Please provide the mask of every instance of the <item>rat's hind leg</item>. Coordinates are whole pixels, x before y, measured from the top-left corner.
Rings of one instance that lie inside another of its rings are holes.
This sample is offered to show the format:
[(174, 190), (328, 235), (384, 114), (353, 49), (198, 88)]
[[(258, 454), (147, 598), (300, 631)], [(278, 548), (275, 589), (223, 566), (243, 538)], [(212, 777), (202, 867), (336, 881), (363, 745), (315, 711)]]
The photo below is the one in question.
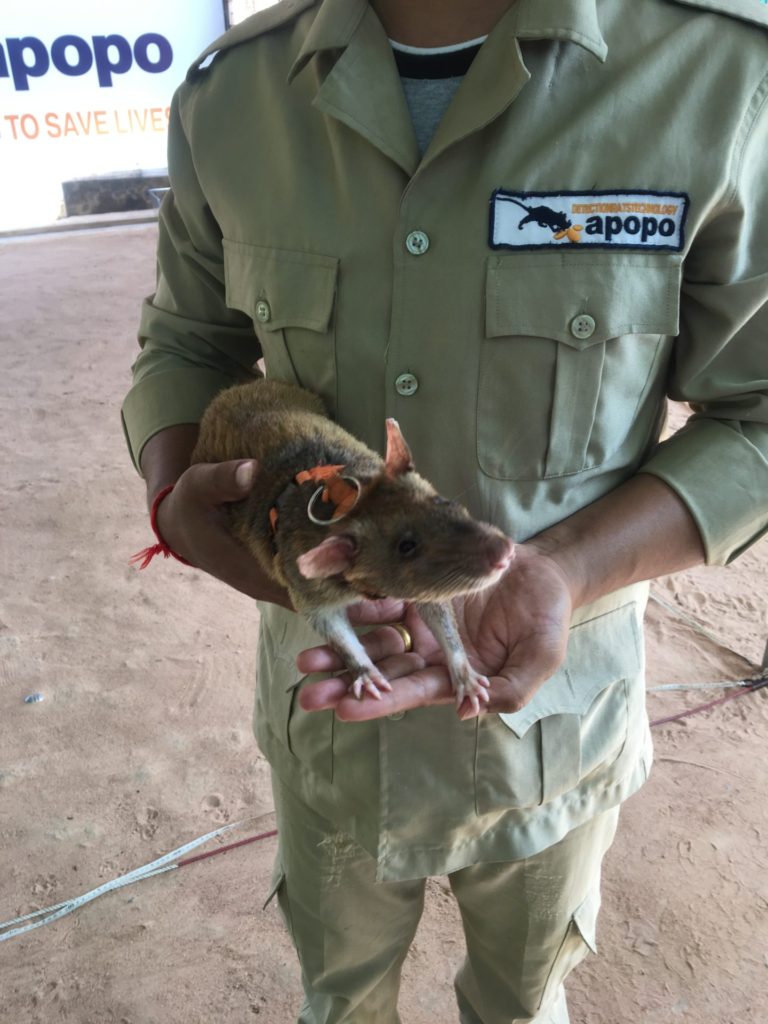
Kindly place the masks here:
[(489, 699), (488, 689), (489, 683), (487, 678), (474, 670), (470, 664), (460, 637), (458, 627), (451, 603), (425, 603), (416, 605), (418, 611), (438, 641), (444, 653), (453, 688), (456, 695), (456, 703), (459, 708), (466, 696), (469, 700), (475, 716), (479, 714), (480, 702), (487, 703)]
[(384, 675), (374, 665), (350, 624), (344, 606), (305, 612), (308, 621), (342, 659), (352, 677), (350, 689), (359, 700), (362, 696), (364, 690), (377, 699), (381, 698), (380, 690), (391, 691), (391, 685)]

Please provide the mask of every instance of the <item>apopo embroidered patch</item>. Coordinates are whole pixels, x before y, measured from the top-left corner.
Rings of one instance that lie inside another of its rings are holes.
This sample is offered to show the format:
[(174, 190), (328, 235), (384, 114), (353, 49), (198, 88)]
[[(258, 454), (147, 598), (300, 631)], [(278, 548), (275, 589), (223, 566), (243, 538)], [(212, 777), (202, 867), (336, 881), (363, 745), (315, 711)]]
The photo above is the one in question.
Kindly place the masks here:
[(688, 194), (643, 191), (633, 192), (515, 192), (499, 189), (492, 193), (490, 215), (490, 247), (496, 249), (536, 249), (544, 247), (603, 247), (678, 252), (684, 247), (684, 228), (689, 202)]

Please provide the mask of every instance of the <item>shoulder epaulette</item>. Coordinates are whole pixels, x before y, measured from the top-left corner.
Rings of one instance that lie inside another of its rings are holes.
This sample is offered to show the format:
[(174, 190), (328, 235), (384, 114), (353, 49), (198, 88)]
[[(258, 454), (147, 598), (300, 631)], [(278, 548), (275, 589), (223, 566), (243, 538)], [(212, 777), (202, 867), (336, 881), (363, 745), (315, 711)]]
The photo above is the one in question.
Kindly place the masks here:
[(698, 8), (713, 13), (717, 13), (753, 23), (764, 28), (768, 28), (768, 0), (672, 0), (672, 2)]
[(291, 20), (303, 11), (315, 4), (318, 0), (280, 0), (282, 1), (258, 12), (231, 28), (207, 47), (191, 65), (186, 76), (188, 82), (192, 82), (213, 63), (218, 54), (265, 33)]

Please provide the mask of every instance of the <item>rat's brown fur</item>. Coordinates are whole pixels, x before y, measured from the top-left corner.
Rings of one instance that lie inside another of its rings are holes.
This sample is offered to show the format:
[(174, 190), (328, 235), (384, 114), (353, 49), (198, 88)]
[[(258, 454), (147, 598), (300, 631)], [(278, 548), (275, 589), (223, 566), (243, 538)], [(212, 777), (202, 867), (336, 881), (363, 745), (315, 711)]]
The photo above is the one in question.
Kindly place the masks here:
[[(215, 398), (203, 417), (193, 462), (211, 462), (252, 458), (259, 462), (255, 485), (245, 500), (230, 505), (231, 531), (258, 559), (265, 571), (287, 588), (296, 609), (305, 613), (347, 660), (359, 660), (359, 650), (352, 656), (336, 611), (363, 596), (386, 596), (433, 604), (482, 588), (499, 577), (498, 565), (509, 557), (510, 543), (499, 530), (472, 519), (463, 508), (440, 497), (431, 485), (413, 470), (409, 453), (394, 421), (388, 421), (388, 449), (386, 461), (328, 418), (321, 401), (311, 393), (288, 383), (261, 380), (227, 389)], [(301, 471), (322, 465), (342, 465), (341, 475), (359, 481), (361, 488), (357, 503), (343, 518), (318, 525), (309, 519), (308, 506), (319, 485), (314, 482), (296, 484), (295, 477)], [(343, 571), (325, 571), (323, 557), (328, 545), (340, 547), (344, 560)], [(437, 618), (446, 643), (455, 655), (459, 636), (442, 611)], [(270, 509), (278, 512), (276, 531), (270, 527)], [(371, 665), (349, 667), (368, 671)]]
[[(315, 465), (334, 464), (352, 465), (364, 476), (373, 476), (383, 468), (383, 460), (329, 419), (322, 401), (308, 391), (283, 382), (260, 380), (230, 388), (220, 393), (207, 409), (201, 422), (199, 438), (192, 456), (192, 462), (216, 462), (234, 459), (255, 459), (259, 463), (256, 486), (247, 498), (230, 506), (232, 532), (257, 558), (266, 572), (291, 591), (297, 581), (302, 592), (302, 579), (295, 568), (284, 569), (286, 558), (293, 560), (327, 536), (327, 530), (311, 523), (305, 510), (317, 485), (291, 486), (296, 474)], [(269, 520), (269, 510), (277, 506), (279, 517), (277, 532), (273, 535)], [(292, 594), (296, 607), (307, 606), (300, 593)]]

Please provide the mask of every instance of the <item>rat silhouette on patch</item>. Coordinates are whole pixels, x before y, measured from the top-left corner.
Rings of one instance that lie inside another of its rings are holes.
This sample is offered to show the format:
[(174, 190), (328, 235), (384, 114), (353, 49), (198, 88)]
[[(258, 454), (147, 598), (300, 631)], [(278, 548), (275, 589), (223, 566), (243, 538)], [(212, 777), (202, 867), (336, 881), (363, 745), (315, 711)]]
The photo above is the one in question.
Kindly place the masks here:
[(537, 206), (529, 206), (510, 196), (508, 199), (526, 211), (526, 216), (521, 219), (518, 225), (518, 230), (522, 230), (528, 223), (534, 223), (538, 226), (552, 231), (554, 239), (559, 240), (567, 236), (571, 242), (580, 242), (580, 233), (584, 228), (580, 225), (573, 225), (564, 213), (543, 205)]
[(573, 225), (563, 212), (553, 210), (549, 207), (543, 206), (530, 207), (516, 199), (509, 197), (511, 201), (525, 210), (527, 215), (518, 223), (518, 229), (522, 229), (527, 223), (535, 223), (541, 227), (550, 229), (554, 232), (565, 231)]

